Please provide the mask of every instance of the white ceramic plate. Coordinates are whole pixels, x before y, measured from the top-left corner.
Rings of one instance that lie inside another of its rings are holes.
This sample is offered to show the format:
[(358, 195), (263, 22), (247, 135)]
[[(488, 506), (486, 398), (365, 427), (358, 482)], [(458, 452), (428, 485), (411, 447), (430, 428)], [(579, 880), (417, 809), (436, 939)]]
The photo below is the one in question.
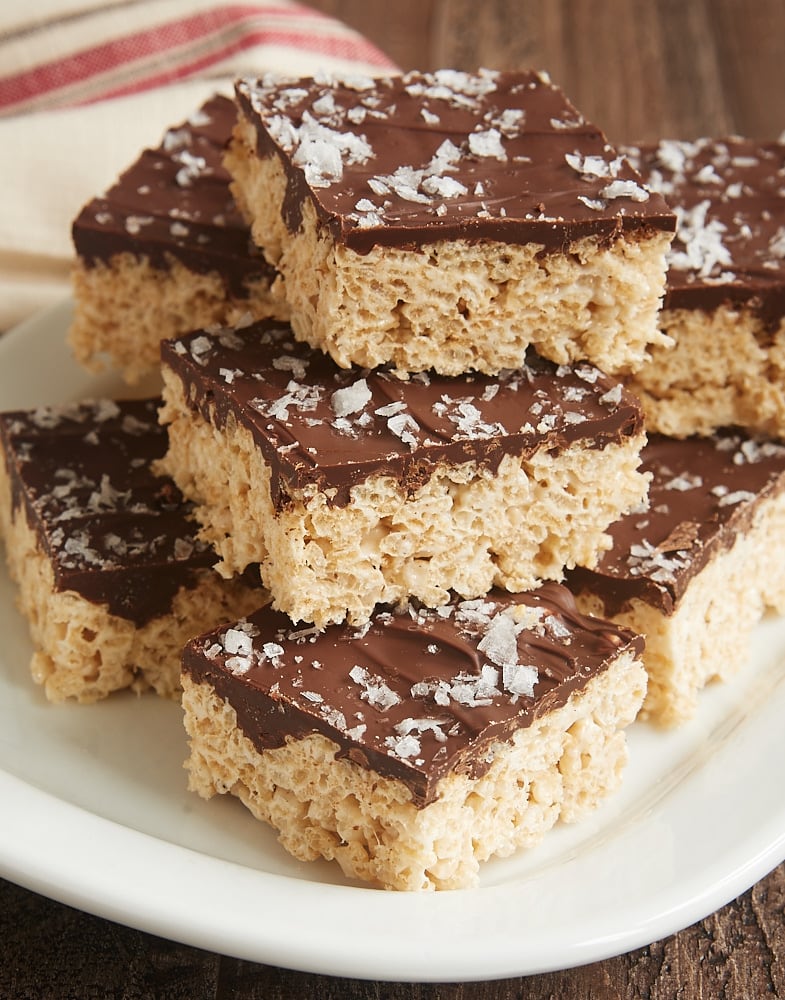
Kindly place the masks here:
[[(538, 849), (486, 865), (479, 889), (439, 894), (395, 894), (346, 883), (333, 865), (296, 863), (278, 846), (272, 833), (227, 796), (205, 802), (186, 791), (182, 762), (186, 753), (179, 707), (150, 696), (119, 695), (95, 706), (49, 705), (28, 675), (30, 644), (5, 571), (0, 572), (0, 874), (42, 893), (119, 922), (200, 947), (246, 959), (320, 973), (382, 980), (443, 981), (501, 978), (569, 967), (619, 954), (679, 930), (736, 897), (785, 858), (785, 725), (785, 622), (773, 618), (759, 627), (749, 663), (732, 683), (705, 691), (697, 718), (678, 731), (664, 734), (638, 722), (629, 731), (631, 759), (622, 789), (583, 824), (555, 828)], [(0, 339), (0, 410), (122, 392), (117, 382), (87, 375), (71, 361), (64, 339), (71, 307), (66, 303)]]

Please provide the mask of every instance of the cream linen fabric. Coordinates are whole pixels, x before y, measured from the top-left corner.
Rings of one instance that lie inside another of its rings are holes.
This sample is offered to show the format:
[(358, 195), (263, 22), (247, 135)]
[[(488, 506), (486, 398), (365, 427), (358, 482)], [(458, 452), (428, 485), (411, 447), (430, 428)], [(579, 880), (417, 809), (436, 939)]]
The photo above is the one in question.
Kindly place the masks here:
[(394, 68), (387, 58), (353, 30), (306, 7), (283, 0), (240, 5), (203, 0), (28, 0), (21, 4), (0, 3), (0, 323), (0, 332), (68, 296), (72, 250), (70, 226), (84, 202), (104, 191), (145, 146), (157, 144), (166, 128), (186, 118), (217, 89), (229, 94), (235, 77), (269, 70), (306, 75), (318, 71), (380, 73)]

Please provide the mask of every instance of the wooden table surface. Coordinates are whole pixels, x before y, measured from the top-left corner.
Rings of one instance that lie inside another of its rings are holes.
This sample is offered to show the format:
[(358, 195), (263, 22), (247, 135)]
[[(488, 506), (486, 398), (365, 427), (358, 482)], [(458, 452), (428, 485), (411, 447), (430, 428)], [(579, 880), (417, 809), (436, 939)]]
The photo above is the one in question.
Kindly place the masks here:
[[(586, 115), (602, 126), (612, 142), (736, 133), (773, 139), (785, 132), (785, 0), (359, 0), (322, 0), (313, 4), (359, 28), (404, 68), (545, 68)], [(63, 1000), (70, 998), (218, 998), (228, 1000), (307, 998), (357, 1000), (611, 1000), (617, 998), (757, 1000), (764, 997), (785, 998), (785, 865), (781, 865), (744, 895), (694, 926), (634, 952), (588, 966), (524, 978), (492, 982), (433, 984), (380, 983), (332, 978), (236, 960), (167, 941), (74, 910), (9, 883), (0, 882), (0, 997)], [(776, 794), (783, 794), (783, 775), (768, 775)]]

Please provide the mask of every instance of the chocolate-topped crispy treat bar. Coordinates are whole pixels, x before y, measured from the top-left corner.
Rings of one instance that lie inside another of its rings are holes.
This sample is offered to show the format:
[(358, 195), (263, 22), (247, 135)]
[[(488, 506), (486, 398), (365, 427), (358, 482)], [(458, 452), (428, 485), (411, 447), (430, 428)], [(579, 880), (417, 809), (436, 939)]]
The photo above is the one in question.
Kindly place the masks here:
[(652, 474), (649, 510), (628, 514), (609, 529), (614, 541), (594, 571), (574, 570), (566, 578), (582, 610), (610, 618), (647, 636), (644, 663), (649, 673), (649, 689), (643, 714), (667, 725), (683, 722), (695, 713), (700, 689), (713, 679), (726, 679), (747, 660), (750, 634), (767, 608), (785, 613), (785, 445), (770, 441), (756, 441), (740, 433), (723, 432), (707, 437), (680, 440), (653, 435), (644, 451), (642, 467)]
[(451, 376), (475, 369), (490, 374), (523, 364), (528, 346), (560, 364), (586, 358), (610, 373), (628, 372), (640, 366), (650, 344), (666, 341), (655, 323), (665, 278), (665, 253), (676, 221), (662, 198), (645, 190), (630, 166), (542, 73), (444, 72), (377, 79), (320, 77), (288, 81), (272, 76), (237, 82), (238, 123), (226, 159), (238, 204), (252, 224), (253, 236), (280, 274), (296, 337), (328, 352), (340, 366), (392, 364), (402, 371), (434, 370)]
[(153, 689), (164, 696), (179, 692), (179, 658), (183, 643), (210, 624), (229, 619), (262, 603), (266, 595), (251, 584), (223, 581), (212, 568), (216, 556), (197, 536), (187, 505), (172, 480), (153, 476), (150, 466), (166, 449), (166, 435), (157, 420), (160, 399), (119, 403), (105, 400), (0, 414), (0, 535), (4, 538), (9, 572), (19, 587), (19, 604), (28, 619), (35, 652), (31, 663), (32, 675), (53, 702), (71, 698), (90, 703), (120, 688)]
[(555, 822), (578, 820), (619, 784), (627, 756), (624, 728), (634, 719), (645, 694), (646, 675), (639, 658), (643, 640), (629, 631), (578, 613), (570, 593), (552, 582), (535, 591), (516, 595), (495, 591), (477, 601), (454, 601), (433, 611), (413, 607), (377, 611), (367, 627), (300, 628), (269, 608), (190, 641), (183, 654), (183, 705), (190, 742), (189, 785), (204, 797), (230, 792), (277, 831), (284, 847), (300, 860), (335, 859), (347, 875), (393, 889), (412, 890), (462, 888), (476, 883), (480, 862), (534, 845)]
[(672, 141), (627, 150), (649, 185), (664, 194), (677, 214), (677, 233), (671, 249), (661, 328), (676, 344), (671, 350), (655, 345), (649, 362), (638, 372), (630, 385), (643, 401), (649, 428), (674, 436), (708, 434), (724, 426), (740, 426), (752, 433), (785, 438), (785, 144), (737, 138), (722, 140)]
[(257, 562), (277, 608), (299, 622), (365, 622), (377, 603), (394, 603), (414, 597), (430, 606), (443, 603), (452, 589), (464, 597), (478, 597), (495, 584), (519, 591), (561, 576), (565, 565), (592, 564), (606, 542), (606, 526), (644, 497), (648, 480), (636, 469), (645, 438), (638, 401), (592, 365), (558, 367), (533, 356), (522, 368), (498, 376), (472, 375), (454, 378), (422, 373), (405, 382), (386, 370), (338, 369), (326, 355), (294, 340), (287, 326), (267, 320), (241, 329), (196, 332), (161, 346), (169, 448), (162, 467), (196, 505), (194, 513), (222, 560), (218, 570), (234, 574)]
[(229, 191), (229, 179), (222, 165), (222, 154), (236, 116), (232, 100), (218, 95), (203, 105), (191, 119), (167, 131), (159, 148), (147, 149), (105, 194), (88, 202), (72, 225), (76, 259), (73, 280), (76, 313), (68, 337), (77, 360), (91, 367), (107, 363), (120, 369), (129, 383), (158, 366), (160, 340), (204, 325), (233, 322), (247, 313), (255, 317), (281, 314), (282, 306), (270, 297), (270, 286), (275, 274), (255, 245)]

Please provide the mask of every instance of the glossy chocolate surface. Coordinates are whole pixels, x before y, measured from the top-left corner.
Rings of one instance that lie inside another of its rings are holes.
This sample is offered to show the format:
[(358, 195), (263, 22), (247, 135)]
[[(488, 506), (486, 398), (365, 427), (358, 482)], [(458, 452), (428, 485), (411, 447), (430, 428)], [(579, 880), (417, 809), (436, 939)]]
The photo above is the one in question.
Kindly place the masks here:
[(236, 710), (239, 726), (260, 752), (319, 732), (339, 745), (339, 754), (382, 775), (404, 781), (418, 806), (426, 805), (437, 795), (439, 778), (454, 771), (477, 777), (490, 768), (492, 743), (510, 740), (516, 732), (565, 703), (572, 692), (584, 686), (625, 650), (642, 651), (643, 639), (599, 619), (582, 617), (565, 587), (549, 583), (530, 593), (515, 595), (493, 590), (485, 599), (455, 602), (436, 610), (406, 609), (378, 611), (366, 628), (335, 626), (323, 631), (294, 627), (286, 617), (268, 607), (231, 626), (222, 627), (189, 642), (183, 653), (183, 669), (196, 683), (207, 683)]
[(505, 455), (528, 456), (541, 449), (557, 452), (577, 442), (598, 450), (642, 431), (642, 415), (638, 401), (617, 383), (588, 363), (560, 367), (533, 356), (523, 368), (495, 376), (469, 375), (452, 378), (423, 372), (404, 382), (385, 370), (339, 369), (326, 355), (294, 340), (288, 325), (263, 320), (240, 329), (203, 331), (162, 343), (162, 362), (182, 382), (184, 399), (207, 421), (222, 430), (231, 417), (252, 433), (263, 458), (272, 470), (271, 495), (279, 509), (295, 494), (313, 485), (337, 505), (349, 503), (351, 487), (371, 476), (392, 475), (410, 495), (426, 482), (440, 464), (475, 463), (495, 470)]
[(13, 510), (25, 510), (27, 521), (52, 565), (57, 590), (73, 590), (91, 602), (106, 605), (110, 613), (141, 625), (169, 611), (172, 599), (181, 587), (192, 585), (195, 571), (216, 561), (211, 549), (196, 539), (197, 528), (188, 516), (189, 508), (171, 479), (153, 476), (150, 464), (165, 453), (167, 438), (157, 419), (160, 399), (126, 402), (100, 401), (0, 414), (0, 438), (10, 479)]
[(206, 102), (189, 120), (169, 130), (158, 147), (145, 150), (106, 193), (86, 204), (73, 224), (72, 235), (77, 254), (87, 266), (110, 260), (116, 254), (127, 253), (148, 259), (155, 267), (165, 269), (173, 258), (197, 273), (219, 273), (235, 296), (247, 295), (246, 282), (261, 279), (271, 280), (275, 273), (251, 241), (249, 230), (235, 204), (229, 189), (229, 177), (222, 164), (223, 151), (237, 115), (232, 100), (219, 95)]
[(739, 533), (743, 533), (750, 525), (760, 500), (785, 489), (785, 445), (774, 442), (757, 442), (741, 434), (727, 432), (708, 437), (677, 440), (653, 434), (642, 453), (641, 469), (652, 473), (649, 511), (627, 514), (608, 529), (614, 546), (602, 556), (595, 571), (578, 569), (567, 572), (567, 583), (575, 590), (585, 589), (603, 597), (605, 614), (612, 615), (626, 609), (633, 598), (641, 600), (671, 615), (691, 581), (717, 554), (731, 547)]
[(624, 148), (649, 186), (663, 194), (677, 213), (677, 233), (670, 251), (665, 308), (713, 309), (723, 303), (746, 305), (758, 313), (769, 327), (776, 327), (785, 315), (785, 143), (761, 142), (739, 138), (720, 140), (702, 139), (692, 142), (665, 140), (656, 145)]
[(284, 81), (272, 76), (236, 83), (239, 108), (255, 130), (259, 156), (277, 155), (286, 169), (287, 185), (283, 215), (291, 232), (299, 229), (304, 199), (311, 198), (320, 219), (336, 239), (362, 254), (377, 245), (412, 248), (446, 239), (489, 240), (519, 244), (539, 243), (546, 251), (566, 251), (577, 238), (594, 235), (610, 242), (624, 232), (642, 229), (673, 229), (674, 217), (662, 199), (642, 189), (639, 177), (608, 143), (602, 132), (584, 118), (544, 74), (482, 72), (475, 74), (444, 70), (429, 74), (414, 73), (380, 79), (321, 77)]

